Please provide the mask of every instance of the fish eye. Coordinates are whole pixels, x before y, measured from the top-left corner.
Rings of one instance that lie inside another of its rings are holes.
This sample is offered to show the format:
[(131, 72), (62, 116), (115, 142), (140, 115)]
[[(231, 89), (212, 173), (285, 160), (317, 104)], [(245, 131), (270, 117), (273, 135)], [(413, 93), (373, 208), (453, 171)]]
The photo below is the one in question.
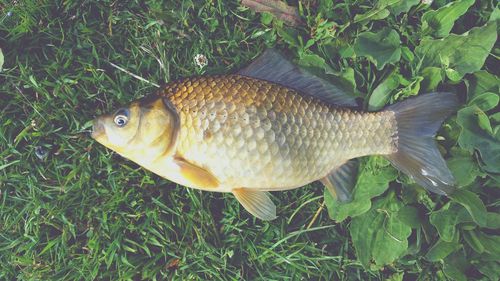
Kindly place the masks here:
[(114, 122), (118, 127), (122, 127), (126, 125), (128, 123), (129, 117), (129, 111), (126, 109), (120, 109), (115, 113)]

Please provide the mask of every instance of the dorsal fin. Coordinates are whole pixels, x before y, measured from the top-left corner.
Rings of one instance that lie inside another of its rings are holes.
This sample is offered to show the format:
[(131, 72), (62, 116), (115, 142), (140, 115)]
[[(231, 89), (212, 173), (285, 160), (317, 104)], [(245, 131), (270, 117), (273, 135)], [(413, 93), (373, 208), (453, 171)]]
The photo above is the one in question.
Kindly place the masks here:
[(293, 89), (301, 93), (316, 97), (331, 104), (353, 107), (357, 105), (354, 97), (350, 96), (344, 91), (331, 83), (308, 72), (294, 65), (285, 58), (277, 51), (273, 49), (267, 49), (264, 53), (255, 60), (248, 66), (238, 72), (238, 74), (279, 84)]

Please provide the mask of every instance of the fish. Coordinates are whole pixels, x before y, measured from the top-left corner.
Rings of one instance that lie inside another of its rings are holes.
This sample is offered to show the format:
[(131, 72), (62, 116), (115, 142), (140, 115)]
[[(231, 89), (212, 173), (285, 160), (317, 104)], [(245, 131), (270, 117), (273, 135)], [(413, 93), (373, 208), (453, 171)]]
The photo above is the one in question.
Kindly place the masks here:
[(419, 95), (391, 105), (378, 112), (361, 111), (356, 100), (339, 87), (296, 66), (275, 49), (268, 49), (248, 66), (233, 74), (191, 77), (168, 83), (156, 93), (134, 101), (129, 105), (94, 119), (91, 137), (101, 144), (159, 176), (186, 187), (215, 192), (230, 192), (249, 213), (262, 220), (276, 219), (276, 208), (268, 192), (294, 189), (319, 180), (339, 203), (351, 201), (357, 175), (357, 158), (370, 155), (380, 155), (388, 159), (394, 167), (413, 178), (416, 183), (432, 192), (449, 196), (455, 189), (455, 180), (438, 149), (435, 136), (445, 118), (457, 110), (459, 104), (455, 93), (437, 92)]

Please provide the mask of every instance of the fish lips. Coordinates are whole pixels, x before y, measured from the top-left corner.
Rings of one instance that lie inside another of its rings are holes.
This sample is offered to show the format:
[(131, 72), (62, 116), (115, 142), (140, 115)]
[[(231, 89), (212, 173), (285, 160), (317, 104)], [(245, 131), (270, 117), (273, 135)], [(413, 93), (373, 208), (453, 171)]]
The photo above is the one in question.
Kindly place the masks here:
[(99, 118), (95, 119), (93, 121), (91, 136), (93, 139), (97, 140), (102, 137), (105, 133), (105, 129), (103, 124), (102, 123)]

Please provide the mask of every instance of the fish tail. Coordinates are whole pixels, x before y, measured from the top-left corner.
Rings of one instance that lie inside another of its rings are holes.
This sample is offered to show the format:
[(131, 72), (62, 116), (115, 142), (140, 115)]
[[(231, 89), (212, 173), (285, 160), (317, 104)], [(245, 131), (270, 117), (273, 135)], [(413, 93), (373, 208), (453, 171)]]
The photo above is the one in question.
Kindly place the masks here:
[(406, 100), (388, 107), (384, 110), (394, 112), (397, 125), (397, 152), (385, 156), (396, 168), (409, 175), (419, 184), (430, 191), (440, 194), (448, 195), (453, 192), (455, 181), (452, 175), (439, 151), (434, 137), (441, 124), (447, 116), (456, 111), (458, 107), (458, 98), (452, 93), (435, 92)]

